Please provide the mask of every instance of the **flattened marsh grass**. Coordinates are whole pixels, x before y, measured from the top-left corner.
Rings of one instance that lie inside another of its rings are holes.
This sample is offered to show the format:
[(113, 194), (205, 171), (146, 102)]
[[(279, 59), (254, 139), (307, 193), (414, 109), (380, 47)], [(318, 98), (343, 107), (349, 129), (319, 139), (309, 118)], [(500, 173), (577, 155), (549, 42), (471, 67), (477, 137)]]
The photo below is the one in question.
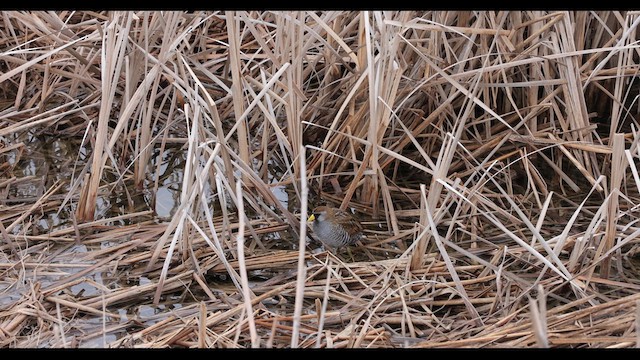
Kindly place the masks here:
[[(637, 212), (640, 193), (638, 115), (637, 11), (454, 11), (190, 12), (5, 11), (0, 13), (0, 317), (1, 347), (318, 347), (633, 347), (640, 343)], [(356, 212), (367, 238), (337, 255), (320, 251), (305, 238), (308, 207), (322, 202)]]

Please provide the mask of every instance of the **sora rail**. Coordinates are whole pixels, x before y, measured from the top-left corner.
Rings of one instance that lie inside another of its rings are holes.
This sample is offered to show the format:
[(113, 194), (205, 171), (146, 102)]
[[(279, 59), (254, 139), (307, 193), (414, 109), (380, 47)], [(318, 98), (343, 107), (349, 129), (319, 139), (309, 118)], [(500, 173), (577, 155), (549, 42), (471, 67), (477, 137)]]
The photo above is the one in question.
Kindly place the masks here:
[(312, 228), (314, 233), (323, 244), (332, 248), (339, 248), (344, 246), (348, 246), (353, 244), (362, 238), (362, 225), (349, 213), (339, 209), (326, 206), (318, 206), (312, 212), (307, 221), (312, 221)]

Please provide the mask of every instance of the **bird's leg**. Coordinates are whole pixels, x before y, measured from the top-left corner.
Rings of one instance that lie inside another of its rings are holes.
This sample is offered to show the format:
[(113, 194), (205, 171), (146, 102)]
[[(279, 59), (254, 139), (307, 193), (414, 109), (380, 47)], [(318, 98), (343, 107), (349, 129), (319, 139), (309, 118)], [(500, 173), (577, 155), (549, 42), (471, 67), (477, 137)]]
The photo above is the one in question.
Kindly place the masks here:
[(346, 250), (351, 260), (351, 262), (355, 262), (355, 259), (351, 250), (349, 246), (348, 247), (347, 245)]
[(338, 256), (338, 249), (328, 245), (323, 245), (330, 253), (336, 257)]

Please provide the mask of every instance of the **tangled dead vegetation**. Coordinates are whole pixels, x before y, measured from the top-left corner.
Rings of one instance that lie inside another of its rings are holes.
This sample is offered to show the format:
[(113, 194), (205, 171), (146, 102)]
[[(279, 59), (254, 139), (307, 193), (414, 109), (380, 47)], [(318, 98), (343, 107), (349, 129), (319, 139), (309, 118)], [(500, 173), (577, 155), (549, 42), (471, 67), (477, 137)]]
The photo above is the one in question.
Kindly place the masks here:
[[(638, 148), (638, 11), (467, 11), (177, 12), (5, 11), (0, 16), (0, 347), (276, 347), (333, 348), (362, 347), (635, 347), (639, 342)], [(356, 245), (334, 253), (322, 251), (305, 223), (309, 207), (322, 203), (351, 210), (363, 225), (365, 238)]]

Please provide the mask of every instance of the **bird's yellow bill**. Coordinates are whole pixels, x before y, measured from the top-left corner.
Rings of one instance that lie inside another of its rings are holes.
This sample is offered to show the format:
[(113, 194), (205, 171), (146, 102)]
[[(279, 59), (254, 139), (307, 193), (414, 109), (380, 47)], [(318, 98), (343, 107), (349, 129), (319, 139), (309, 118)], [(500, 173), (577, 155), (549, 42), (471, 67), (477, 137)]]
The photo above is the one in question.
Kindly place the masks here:
[(308, 222), (316, 220), (315, 219), (315, 218), (314, 214), (311, 214), (308, 218), (307, 222), (308, 220)]

